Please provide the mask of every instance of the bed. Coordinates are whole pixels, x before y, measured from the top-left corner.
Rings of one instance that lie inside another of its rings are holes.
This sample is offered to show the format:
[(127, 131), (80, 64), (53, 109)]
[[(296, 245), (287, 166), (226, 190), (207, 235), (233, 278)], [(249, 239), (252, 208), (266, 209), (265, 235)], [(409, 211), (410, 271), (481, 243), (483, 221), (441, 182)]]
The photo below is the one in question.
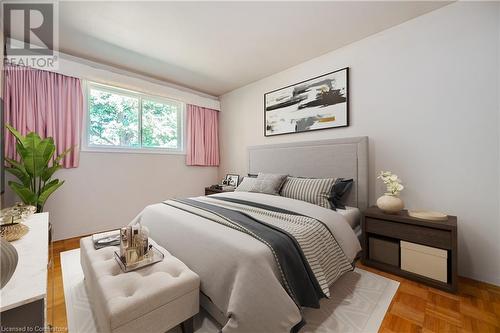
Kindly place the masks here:
[[(149, 228), (150, 233), (155, 240), (199, 275), (201, 279), (202, 305), (221, 325), (223, 332), (289, 332), (298, 331), (303, 323), (301, 312), (302, 306), (315, 307), (319, 298), (330, 296), (328, 289), (342, 274), (353, 269), (354, 260), (361, 248), (354, 230), (359, 223), (359, 209), (366, 209), (368, 196), (367, 181), (367, 137), (358, 137), (287, 144), (257, 146), (249, 148), (249, 173), (266, 172), (318, 178), (336, 177), (353, 178), (354, 184), (346, 203), (350, 208), (341, 213), (302, 201), (267, 194), (243, 192), (223, 193), (206, 197), (172, 200), (146, 207), (132, 223), (140, 222)], [(258, 227), (253, 224), (254, 220), (260, 220)], [(310, 264), (298, 265), (301, 260)], [(295, 236), (282, 238), (282, 234)], [(306, 238), (299, 232), (307, 232)]]

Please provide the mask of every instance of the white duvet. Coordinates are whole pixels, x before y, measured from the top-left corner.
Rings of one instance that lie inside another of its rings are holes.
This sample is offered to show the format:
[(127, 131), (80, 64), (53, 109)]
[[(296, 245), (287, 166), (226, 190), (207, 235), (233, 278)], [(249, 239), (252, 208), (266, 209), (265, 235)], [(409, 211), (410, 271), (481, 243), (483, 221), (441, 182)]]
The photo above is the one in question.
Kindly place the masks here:
[[(203, 218), (161, 203), (146, 207), (137, 218), (149, 228), (151, 237), (200, 276), (201, 280), (201, 290), (228, 319), (222, 332), (290, 332), (291, 328), (301, 321), (300, 311), (281, 285), (280, 277), (272, 254), (267, 246), (249, 235)], [(214, 195), (240, 199), (275, 206), (318, 219), (327, 225), (348, 258), (353, 261), (361, 248), (358, 240), (346, 218), (337, 212), (308, 203), (288, 198), (257, 193), (233, 192)]]

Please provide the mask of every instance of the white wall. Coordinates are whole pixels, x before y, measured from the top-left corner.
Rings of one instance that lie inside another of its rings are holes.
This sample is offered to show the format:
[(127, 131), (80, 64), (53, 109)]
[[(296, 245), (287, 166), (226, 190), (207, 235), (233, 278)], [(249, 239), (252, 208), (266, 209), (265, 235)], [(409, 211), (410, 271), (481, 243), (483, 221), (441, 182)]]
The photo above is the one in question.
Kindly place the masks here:
[[(459, 274), (500, 285), (500, 276), (499, 167), (498, 59), (500, 55), (498, 30), (499, 26), (498, 3), (459, 3), (452, 4), (350, 45), (221, 96), (221, 147), (222, 161), (219, 177), (228, 172), (246, 174), (248, 161), (246, 147), (250, 145), (367, 135), (370, 139), (369, 155), (370, 201), (372, 205), (384, 189), (376, 180), (376, 174), (381, 170), (392, 170), (404, 180), (406, 188), (402, 195), (407, 207), (442, 211), (459, 217)], [(263, 93), (347, 66), (350, 66), (350, 127), (344, 128), (265, 138), (263, 134)]]
[[(163, 201), (170, 198), (203, 195), (205, 186), (216, 183), (218, 179), (218, 167), (194, 167), (185, 165), (185, 155), (165, 154), (153, 154), (105, 153), (82, 151), (80, 157), (80, 164), (79, 168), (62, 170), (55, 174), (57, 178), (65, 180), (65, 184), (48, 200), (44, 209), (50, 213), (50, 220), (54, 228), (54, 238), (58, 240), (124, 226), (141, 211), (146, 205)], [(154, 80), (146, 79), (139, 76), (106, 66), (65, 56), (61, 60), (58, 72), (64, 74), (166, 97), (174, 98), (186, 102), (219, 110), (219, 101), (214, 97), (188, 89)], [(7, 186), (6, 191), (6, 204), (11, 204), (17, 199)], [(13, 179), (9, 176), (7, 180)]]
[(211, 167), (189, 167), (185, 165), (185, 155), (98, 153), (82, 152), (80, 165), (78, 169), (63, 170), (56, 176), (67, 181), (49, 200), (45, 210), (50, 212), (51, 221), (54, 225), (55, 239), (62, 239), (91, 233), (96, 231), (107, 230), (125, 225), (147, 205), (171, 198), (204, 195), (204, 187), (217, 182), (217, 168)]

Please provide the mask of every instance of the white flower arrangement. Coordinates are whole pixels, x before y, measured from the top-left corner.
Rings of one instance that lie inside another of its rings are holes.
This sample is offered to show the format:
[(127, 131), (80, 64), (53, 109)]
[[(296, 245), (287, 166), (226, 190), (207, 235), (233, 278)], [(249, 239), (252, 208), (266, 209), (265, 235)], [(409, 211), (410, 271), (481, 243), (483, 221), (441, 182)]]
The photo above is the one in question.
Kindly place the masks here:
[(385, 185), (386, 185), (387, 191), (384, 195), (398, 196), (400, 192), (405, 188), (402, 184), (402, 180), (396, 175), (389, 171), (381, 171), (378, 177), (377, 178), (382, 180)]

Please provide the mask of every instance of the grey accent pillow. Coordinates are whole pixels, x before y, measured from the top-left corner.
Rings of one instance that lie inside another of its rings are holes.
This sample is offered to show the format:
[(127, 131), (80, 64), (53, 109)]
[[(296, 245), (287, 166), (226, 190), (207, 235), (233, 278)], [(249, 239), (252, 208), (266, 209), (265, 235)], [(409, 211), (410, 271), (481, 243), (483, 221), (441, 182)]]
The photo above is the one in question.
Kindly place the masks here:
[(332, 187), (329, 199), (333, 210), (340, 209), (346, 209), (345, 204), (345, 200), (347, 196), (353, 185), (353, 179), (337, 178), (333, 186)]
[(271, 185), (273, 187), (274, 195), (279, 195), (281, 188), (286, 180), (288, 176), (289, 175), (277, 174), (265, 173), (261, 173), (259, 172), (257, 177), (257, 179), (262, 180), (263, 180), (270, 183), (270, 187)]
[(336, 178), (323, 178), (325, 179), (308, 178), (288, 177), (281, 189), (280, 195), (286, 197), (307, 202), (326, 208), (331, 209), (332, 207), (329, 200), (332, 188), (335, 182)]
[(278, 195), (278, 192), (276, 190), (276, 184), (271, 181), (266, 180), (257, 178), (245, 177), (238, 187), (234, 190), (237, 192), (252, 192), (268, 194), (274, 195)]

